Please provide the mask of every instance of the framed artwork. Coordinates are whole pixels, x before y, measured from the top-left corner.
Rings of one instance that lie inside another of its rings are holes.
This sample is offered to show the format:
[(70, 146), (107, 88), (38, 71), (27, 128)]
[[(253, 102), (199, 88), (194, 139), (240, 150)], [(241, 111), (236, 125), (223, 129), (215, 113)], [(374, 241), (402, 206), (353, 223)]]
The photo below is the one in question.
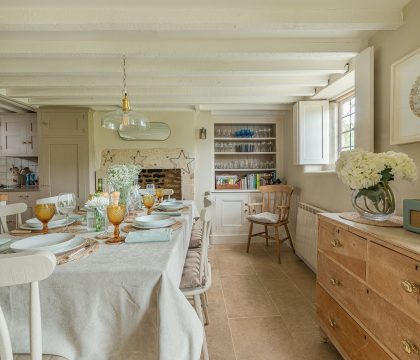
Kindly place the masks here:
[(391, 97), (390, 101), (391, 105), (390, 118), (390, 141), (391, 145), (402, 144), (416, 142), (420, 142), (420, 48), (391, 65)]

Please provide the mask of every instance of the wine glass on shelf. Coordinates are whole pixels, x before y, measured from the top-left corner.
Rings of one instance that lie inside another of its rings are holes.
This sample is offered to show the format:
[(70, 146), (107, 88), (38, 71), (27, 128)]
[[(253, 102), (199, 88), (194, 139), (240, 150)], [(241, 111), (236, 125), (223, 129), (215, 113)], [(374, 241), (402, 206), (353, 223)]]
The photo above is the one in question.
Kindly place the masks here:
[(52, 204), (36, 204), (34, 209), (35, 215), (36, 218), (42, 223), (43, 227), (42, 231), (43, 235), (48, 233), (48, 222), (52, 219), (56, 212), (56, 208), (55, 204), (51, 203)]
[(57, 204), (58, 212), (66, 216), (66, 232), (68, 232), (69, 214), (75, 209), (76, 205), (76, 198), (75, 194), (71, 193), (60, 193), (58, 196)]
[(155, 202), (155, 197), (153, 194), (147, 193), (143, 195), (143, 203), (144, 205), (147, 209), (147, 215), (149, 215), (151, 214), (151, 210)]
[(119, 227), (120, 225), (123, 221), (125, 217), (126, 213), (126, 205), (120, 205), (112, 204), (107, 207), (107, 213), (109, 221), (114, 225), (114, 236), (112, 239), (105, 241), (108, 243), (112, 244), (116, 244), (121, 242), (125, 239), (121, 237), (120, 238), (120, 234)]

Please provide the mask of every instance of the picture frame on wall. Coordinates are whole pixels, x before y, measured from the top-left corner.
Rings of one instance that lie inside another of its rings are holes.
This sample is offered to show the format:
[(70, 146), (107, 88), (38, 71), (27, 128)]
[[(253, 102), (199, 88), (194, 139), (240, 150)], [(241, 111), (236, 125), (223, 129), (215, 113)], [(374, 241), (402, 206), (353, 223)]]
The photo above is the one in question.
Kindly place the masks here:
[(391, 145), (403, 144), (416, 142), (420, 142), (420, 48), (417, 49), (391, 65), (391, 97), (390, 102), (391, 106), (390, 113), (390, 141)]

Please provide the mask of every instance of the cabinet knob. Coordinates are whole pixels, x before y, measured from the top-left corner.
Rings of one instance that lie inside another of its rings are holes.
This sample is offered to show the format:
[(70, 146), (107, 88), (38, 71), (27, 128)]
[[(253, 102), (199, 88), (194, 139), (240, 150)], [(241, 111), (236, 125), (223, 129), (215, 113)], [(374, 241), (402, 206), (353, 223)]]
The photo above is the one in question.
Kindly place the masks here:
[(408, 293), (420, 293), (420, 285), (416, 284), (414, 281), (408, 280), (404, 280), (406, 281), (402, 281), (401, 285), (405, 292), (406, 291)]
[(333, 319), (329, 319), (329, 324), (331, 328), (335, 329), (337, 326), (337, 324), (335, 320)]
[(330, 278), (330, 281), (331, 285), (336, 286), (340, 286), (341, 284), (341, 283), (338, 279), (332, 278)]
[(333, 239), (332, 241), (331, 239), (331, 243), (330, 241), (332, 247), (341, 247), (342, 245), (339, 239)]
[(420, 354), (419, 349), (416, 344), (415, 344), (409, 340), (404, 339), (403, 341), (402, 339), (402, 346), (404, 351), (409, 354), (414, 354), (418, 355)]

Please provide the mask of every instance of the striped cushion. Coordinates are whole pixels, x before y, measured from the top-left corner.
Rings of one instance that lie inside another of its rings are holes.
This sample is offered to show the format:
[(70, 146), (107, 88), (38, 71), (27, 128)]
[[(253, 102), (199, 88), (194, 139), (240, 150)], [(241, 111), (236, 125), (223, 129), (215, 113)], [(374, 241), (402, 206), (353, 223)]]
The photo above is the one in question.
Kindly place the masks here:
[(199, 250), (188, 250), (188, 251), (183, 271), (180, 287), (180, 289), (185, 289), (197, 287), (201, 286), (199, 279), (199, 275), (200, 263), (201, 254)]

